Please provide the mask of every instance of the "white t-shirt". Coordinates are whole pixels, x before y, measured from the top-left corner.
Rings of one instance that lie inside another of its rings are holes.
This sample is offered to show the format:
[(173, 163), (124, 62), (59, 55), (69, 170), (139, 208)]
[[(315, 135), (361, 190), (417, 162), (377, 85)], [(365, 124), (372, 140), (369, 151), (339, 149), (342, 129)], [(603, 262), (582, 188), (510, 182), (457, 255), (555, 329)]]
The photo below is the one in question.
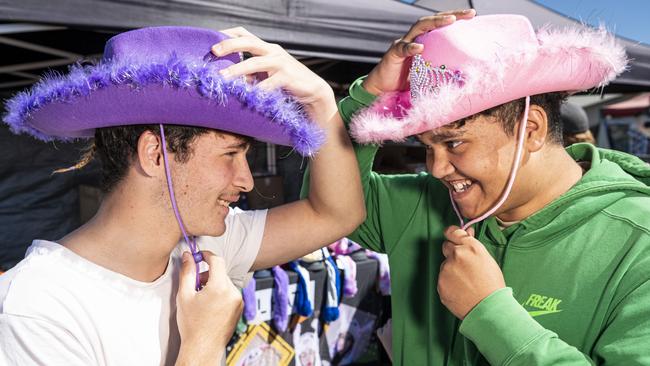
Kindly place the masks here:
[[(178, 286), (181, 252), (187, 248), (185, 244), (176, 245), (164, 274), (154, 282), (140, 282), (97, 265), (54, 242), (35, 240), (28, 250), (27, 255), (17, 266), (0, 276), (0, 365), (63, 365), (67, 366), (112, 365), (171, 365), (175, 363), (180, 343), (176, 322), (175, 296)], [(244, 211), (232, 208), (226, 219), (226, 232), (221, 237), (199, 237), (197, 242), (201, 250), (209, 250), (226, 259), (229, 276), (238, 287), (243, 287), (250, 278), (250, 269), (259, 251), (266, 218), (266, 211)]]

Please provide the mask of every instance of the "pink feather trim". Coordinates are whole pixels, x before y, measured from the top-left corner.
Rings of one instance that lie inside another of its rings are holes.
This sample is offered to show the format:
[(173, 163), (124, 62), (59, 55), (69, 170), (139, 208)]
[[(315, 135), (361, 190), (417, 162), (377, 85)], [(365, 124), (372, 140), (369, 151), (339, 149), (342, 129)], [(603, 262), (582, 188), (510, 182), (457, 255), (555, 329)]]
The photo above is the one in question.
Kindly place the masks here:
[(408, 91), (385, 93), (371, 106), (355, 116), (350, 127), (351, 134), (359, 143), (380, 143), (387, 140), (402, 141), (407, 137), (437, 128), (507, 102), (528, 96), (550, 92), (565, 91), (570, 92), (605, 86), (619, 74), (626, 70), (628, 60), (623, 46), (616, 41), (615, 37), (603, 28), (574, 27), (556, 30), (546, 26), (537, 31), (538, 46), (523, 54), (519, 52), (501, 52), (493, 63), (465, 62), (462, 70), (466, 83), (461, 87), (455, 84), (442, 85), (436, 92), (420, 96), (417, 100), (412, 101)]

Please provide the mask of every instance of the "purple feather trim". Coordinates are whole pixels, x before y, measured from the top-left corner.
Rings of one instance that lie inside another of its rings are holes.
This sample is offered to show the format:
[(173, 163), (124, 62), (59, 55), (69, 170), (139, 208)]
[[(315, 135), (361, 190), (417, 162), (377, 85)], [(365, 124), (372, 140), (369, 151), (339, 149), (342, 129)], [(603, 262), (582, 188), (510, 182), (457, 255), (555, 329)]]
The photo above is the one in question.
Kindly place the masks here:
[(171, 86), (181, 89), (195, 89), (204, 97), (224, 105), (228, 96), (233, 96), (244, 105), (280, 125), (289, 136), (295, 150), (305, 156), (313, 156), (324, 140), (324, 134), (304, 113), (301, 105), (285, 92), (278, 90), (269, 92), (261, 90), (239, 78), (230, 80), (222, 78), (218, 72), (219, 68), (215, 63), (201, 63), (183, 60), (174, 55), (165, 60), (143, 64), (138, 64), (125, 61), (114, 62), (110, 60), (101, 62), (95, 65), (72, 65), (68, 74), (64, 76), (54, 73), (47, 75), (30, 89), (19, 93), (6, 103), (6, 113), (2, 118), (15, 134), (26, 133), (44, 141), (60, 140), (69, 141), (75, 138), (57, 137), (47, 135), (33, 128), (27, 123), (31, 114), (47, 104), (72, 102), (76, 98), (88, 95), (94, 91), (111, 86), (128, 85), (136, 89), (145, 87), (152, 84), (159, 84)]

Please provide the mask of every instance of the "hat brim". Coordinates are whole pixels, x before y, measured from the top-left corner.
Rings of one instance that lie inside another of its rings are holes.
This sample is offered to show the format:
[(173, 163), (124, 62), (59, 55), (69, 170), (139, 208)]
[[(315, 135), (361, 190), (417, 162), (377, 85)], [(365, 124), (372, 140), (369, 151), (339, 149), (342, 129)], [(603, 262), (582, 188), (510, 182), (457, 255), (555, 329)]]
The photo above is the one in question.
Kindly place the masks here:
[(7, 102), (7, 112), (3, 119), (15, 133), (27, 133), (46, 141), (93, 137), (95, 128), (142, 124), (171, 124), (210, 128), (250, 136), (261, 141), (291, 146), (303, 156), (313, 156), (324, 141), (324, 133), (308, 119), (300, 104), (282, 91), (264, 91), (240, 79), (226, 80), (218, 72), (219, 66), (209, 63), (197, 64), (182, 60), (172, 55), (168, 59), (144, 64), (106, 62), (90, 66), (73, 66), (67, 76), (50, 76), (41, 81), (30, 91), (21, 93)]

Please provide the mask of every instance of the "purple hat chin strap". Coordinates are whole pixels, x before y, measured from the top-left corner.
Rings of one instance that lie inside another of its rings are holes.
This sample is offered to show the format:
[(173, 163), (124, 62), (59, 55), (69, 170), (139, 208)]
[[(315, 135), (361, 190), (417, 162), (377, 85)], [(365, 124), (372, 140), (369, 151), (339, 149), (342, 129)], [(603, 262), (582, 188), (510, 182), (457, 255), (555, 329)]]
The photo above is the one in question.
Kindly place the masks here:
[(506, 187), (497, 203), (489, 210), (479, 217), (472, 220), (465, 224), (461, 214), (453, 198), (451, 190), (449, 192), (452, 205), (455, 212), (460, 221), (461, 229), (466, 230), (472, 225), (485, 219), (494, 213), (506, 200), (510, 193), (514, 183), (519, 166), (523, 150), (523, 145), (525, 134), (530, 103), (530, 97), (527, 95), (525, 102), (525, 108), (523, 118), (520, 123), (520, 127), (519, 132), (517, 148), (514, 161)]
[(167, 148), (163, 125), (160, 123), (160, 131), (164, 163), (165, 170), (169, 194), (175, 216), (180, 228), (186, 243), (187, 243), (194, 259), (196, 270), (196, 277), (195, 288), (198, 292), (201, 288), (199, 272), (199, 263), (203, 261), (203, 257), (197, 246), (194, 236), (188, 236), (177, 206), (175, 198), (167, 154), (166, 152)]

